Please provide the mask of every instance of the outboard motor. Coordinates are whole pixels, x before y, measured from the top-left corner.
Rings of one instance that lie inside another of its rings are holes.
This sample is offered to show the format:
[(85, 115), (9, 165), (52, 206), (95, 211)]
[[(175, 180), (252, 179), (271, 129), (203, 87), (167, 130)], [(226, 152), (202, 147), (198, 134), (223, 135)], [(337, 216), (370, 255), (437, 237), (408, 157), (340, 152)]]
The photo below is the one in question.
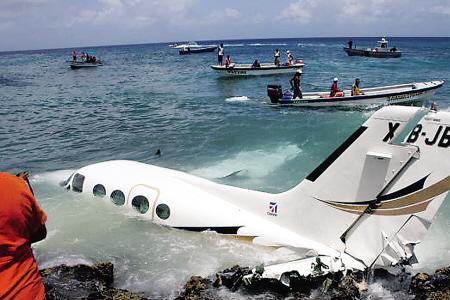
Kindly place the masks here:
[(284, 95), (282, 93), (282, 89), (281, 85), (268, 85), (267, 88), (267, 94), (271, 100), (271, 103), (278, 103), (280, 98)]

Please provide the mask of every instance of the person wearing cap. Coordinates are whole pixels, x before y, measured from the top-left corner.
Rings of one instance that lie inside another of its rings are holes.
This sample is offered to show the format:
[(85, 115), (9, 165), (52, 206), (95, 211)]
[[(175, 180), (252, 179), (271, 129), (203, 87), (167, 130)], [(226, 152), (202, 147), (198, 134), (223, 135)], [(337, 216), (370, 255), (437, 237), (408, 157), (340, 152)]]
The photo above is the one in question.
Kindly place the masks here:
[(27, 299), (40, 300), (45, 299), (45, 289), (30, 245), (45, 238), (47, 233), (45, 223), (48, 217), (38, 204), (28, 183), (28, 172), (22, 172), (15, 176), (8, 173), (0, 172), (0, 299)]
[(333, 82), (331, 86), (330, 95), (328, 96), (332, 97), (336, 97), (336, 94), (342, 92), (342, 91), (338, 89), (338, 79), (336, 76), (333, 80)]
[(294, 59), (292, 55), (288, 49), (287, 51), (287, 64), (288, 66), (292, 65), (293, 59)]
[(360, 79), (358, 78), (356, 78), (354, 83), (352, 85), (351, 96), (353, 96), (364, 95), (364, 94), (359, 87), (360, 81)]
[(294, 93), (293, 95), (293, 99), (300, 98), (298, 99), (302, 99), (301, 82), (301, 71), (299, 70), (298, 69), (293, 77), (290, 81), (291, 89), (292, 89)]

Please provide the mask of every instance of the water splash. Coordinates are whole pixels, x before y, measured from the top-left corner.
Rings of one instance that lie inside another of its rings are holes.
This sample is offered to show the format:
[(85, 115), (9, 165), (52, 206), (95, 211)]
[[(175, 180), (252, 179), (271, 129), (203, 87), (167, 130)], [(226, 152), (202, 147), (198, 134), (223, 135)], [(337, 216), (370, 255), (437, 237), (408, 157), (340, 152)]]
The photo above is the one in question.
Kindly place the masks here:
[(246, 96), (233, 96), (235, 97), (230, 97), (225, 99), (225, 101), (230, 102), (242, 102), (250, 100), (250, 98)]
[(273, 149), (260, 150), (244, 151), (240, 152), (233, 157), (215, 163), (211, 165), (193, 170), (191, 173), (202, 177), (211, 178), (222, 178), (241, 170), (246, 170), (245, 175), (252, 178), (261, 178), (266, 176), (277, 169), (288, 161), (293, 159), (303, 151), (296, 145), (290, 144), (286, 144)]

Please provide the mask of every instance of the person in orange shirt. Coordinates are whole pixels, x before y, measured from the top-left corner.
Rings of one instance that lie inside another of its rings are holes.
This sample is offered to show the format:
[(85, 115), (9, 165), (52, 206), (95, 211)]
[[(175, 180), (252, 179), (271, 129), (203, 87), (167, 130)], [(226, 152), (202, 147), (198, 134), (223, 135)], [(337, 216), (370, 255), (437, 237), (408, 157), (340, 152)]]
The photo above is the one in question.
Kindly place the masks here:
[(47, 216), (38, 204), (28, 183), (28, 172), (23, 172), (15, 176), (8, 173), (4, 173), (0, 172), (0, 299), (29, 299), (38, 300), (45, 299), (45, 289), (30, 245), (45, 238), (47, 233), (45, 225)]

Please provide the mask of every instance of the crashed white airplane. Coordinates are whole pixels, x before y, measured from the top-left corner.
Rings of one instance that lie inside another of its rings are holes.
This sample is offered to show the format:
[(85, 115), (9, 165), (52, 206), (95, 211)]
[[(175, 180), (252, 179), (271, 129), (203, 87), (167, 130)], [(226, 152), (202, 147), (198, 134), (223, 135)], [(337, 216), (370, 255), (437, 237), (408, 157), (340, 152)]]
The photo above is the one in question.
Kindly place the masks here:
[(232, 235), (256, 244), (302, 250), (312, 250), (315, 256), (291, 262), (266, 267), (261, 277), (277, 278), (283, 282), (283, 274), (295, 270), (301, 275), (314, 275), (312, 266), (318, 256), (328, 268), (327, 272), (351, 269), (362, 270), (376, 266), (383, 267), (415, 263), (414, 248), (423, 238), (450, 188), (450, 112), (427, 111), (414, 107), (388, 106), (377, 111), (322, 163), (298, 185), (290, 190), (279, 194), (273, 194), (218, 184), (186, 173), (132, 161), (109, 161), (86, 166), (76, 171), (65, 183), (67, 189), (103, 197), (108, 196), (114, 204), (135, 209), (151, 222), (180, 229), (195, 231), (211, 230), (226, 235)]

